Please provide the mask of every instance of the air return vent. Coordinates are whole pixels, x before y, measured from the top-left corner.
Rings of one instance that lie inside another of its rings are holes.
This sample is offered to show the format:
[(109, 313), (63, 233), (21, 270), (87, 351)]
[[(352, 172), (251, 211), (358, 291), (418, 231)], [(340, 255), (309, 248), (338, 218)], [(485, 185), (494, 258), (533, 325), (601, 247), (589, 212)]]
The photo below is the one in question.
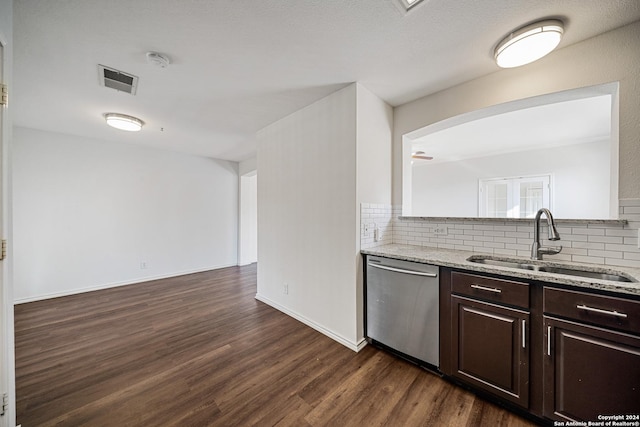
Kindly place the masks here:
[(138, 77), (112, 68), (107, 67), (103, 65), (98, 65), (99, 73), (99, 81), (102, 86), (135, 95), (138, 82)]

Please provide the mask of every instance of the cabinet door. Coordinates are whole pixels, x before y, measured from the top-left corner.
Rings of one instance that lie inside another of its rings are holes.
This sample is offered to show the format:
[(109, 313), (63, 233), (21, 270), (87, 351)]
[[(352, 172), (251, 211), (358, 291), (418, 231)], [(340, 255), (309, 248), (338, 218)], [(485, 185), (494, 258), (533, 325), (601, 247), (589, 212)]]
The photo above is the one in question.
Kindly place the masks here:
[(619, 415), (640, 414), (640, 338), (628, 334), (615, 332), (605, 329), (557, 319), (545, 316), (544, 326), (546, 345), (546, 351), (544, 365), (544, 416), (555, 420), (586, 421), (598, 421), (598, 415)]
[(528, 342), (529, 316), (528, 312), (457, 296), (452, 296), (452, 344), (453, 376), (473, 385), (524, 407), (528, 407), (529, 369), (529, 355)]

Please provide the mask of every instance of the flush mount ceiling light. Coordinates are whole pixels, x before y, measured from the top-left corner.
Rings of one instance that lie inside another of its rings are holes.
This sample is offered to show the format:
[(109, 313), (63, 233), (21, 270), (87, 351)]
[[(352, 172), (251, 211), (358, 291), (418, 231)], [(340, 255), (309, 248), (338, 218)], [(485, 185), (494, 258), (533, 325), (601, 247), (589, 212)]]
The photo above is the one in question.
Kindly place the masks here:
[(413, 7), (422, 1), (423, 0), (402, 0), (402, 2), (405, 6), (407, 10)]
[(543, 57), (555, 49), (561, 40), (563, 33), (563, 23), (559, 20), (543, 20), (523, 27), (511, 33), (500, 42), (495, 49), (494, 55), (498, 66), (505, 68), (512, 68), (527, 64)]
[(140, 131), (145, 122), (135, 117), (122, 114), (114, 113), (105, 113), (104, 117), (108, 125), (115, 128), (122, 130), (129, 131)]
[(422, 0), (392, 0), (392, 1), (399, 11), (404, 14), (408, 13), (408, 11), (420, 3), (424, 1)]

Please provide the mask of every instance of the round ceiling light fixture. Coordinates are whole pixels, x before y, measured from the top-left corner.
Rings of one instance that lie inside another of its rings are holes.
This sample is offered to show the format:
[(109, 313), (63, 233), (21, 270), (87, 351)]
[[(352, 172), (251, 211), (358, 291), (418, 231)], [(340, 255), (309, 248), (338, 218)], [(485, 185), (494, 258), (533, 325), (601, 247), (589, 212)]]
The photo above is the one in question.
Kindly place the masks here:
[(105, 113), (104, 117), (108, 125), (115, 128), (122, 130), (129, 131), (140, 131), (145, 122), (135, 117), (127, 115), (116, 113)]
[(503, 68), (512, 68), (527, 64), (537, 60), (543, 57), (555, 49), (561, 40), (564, 30), (563, 23), (559, 20), (551, 19), (541, 21), (527, 25), (511, 33), (500, 42), (495, 49), (494, 54), (497, 65)]

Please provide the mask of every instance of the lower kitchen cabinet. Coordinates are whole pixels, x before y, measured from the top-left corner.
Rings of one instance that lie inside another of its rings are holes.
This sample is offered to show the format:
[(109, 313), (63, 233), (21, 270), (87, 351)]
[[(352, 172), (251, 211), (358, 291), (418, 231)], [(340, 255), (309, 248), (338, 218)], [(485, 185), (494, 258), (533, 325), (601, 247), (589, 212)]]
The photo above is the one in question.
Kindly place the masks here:
[(452, 340), (453, 376), (467, 383), (524, 407), (528, 407), (529, 373), (529, 349), (527, 343), (527, 330), (530, 316), (527, 312), (458, 296), (452, 296)]
[(544, 333), (546, 348), (543, 365), (544, 377), (544, 416), (550, 419), (568, 421), (597, 421), (599, 415), (640, 415), (640, 339), (638, 327), (640, 323), (640, 302), (621, 298), (571, 290), (553, 288), (544, 286)]
[(601, 416), (630, 416), (626, 419), (635, 423), (640, 415), (640, 302), (638, 298), (550, 284), (472, 272), (441, 269), (441, 291), (450, 296), (440, 300), (450, 316), (441, 320), (441, 369), (446, 376), (485, 394), (489, 393), (517, 411), (523, 411), (550, 425), (555, 421), (585, 423), (602, 421)]
[(547, 342), (547, 352), (544, 363), (544, 415), (551, 419), (569, 421), (597, 421), (601, 415), (640, 415), (640, 338), (627, 334), (544, 316)]

